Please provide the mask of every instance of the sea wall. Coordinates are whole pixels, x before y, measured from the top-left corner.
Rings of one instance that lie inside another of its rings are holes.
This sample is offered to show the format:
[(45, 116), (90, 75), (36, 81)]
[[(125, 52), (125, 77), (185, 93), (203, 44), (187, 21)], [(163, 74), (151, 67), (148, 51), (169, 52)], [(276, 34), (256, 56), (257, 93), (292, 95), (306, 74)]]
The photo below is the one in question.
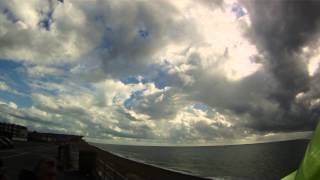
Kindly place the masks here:
[(79, 145), (79, 168), (80, 172), (93, 175), (96, 179), (129, 180), (192, 180), (203, 180), (207, 178), (198, 177), (193, 175), (191, 175), (177, 172), (157, 167), (121, 157), (100, 149), (84, 142)]

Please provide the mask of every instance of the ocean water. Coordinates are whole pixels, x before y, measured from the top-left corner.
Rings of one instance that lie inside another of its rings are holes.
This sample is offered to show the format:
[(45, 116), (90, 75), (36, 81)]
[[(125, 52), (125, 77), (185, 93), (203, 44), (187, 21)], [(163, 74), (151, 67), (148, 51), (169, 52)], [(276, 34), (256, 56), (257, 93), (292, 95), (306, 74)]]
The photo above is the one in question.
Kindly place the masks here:
[(271, 143), (266, 143), (246, 145), (217, 146), (193, 147), (170, 147), (148, 146), (135, 146), (119, 145), (97, 144), (93, 144), (102, 149), (128, 158), (163, 167), (169, 169), (181, 171), (205, 177), (211, 177), (219, 179), (260, 180), (275, 180), (285, 176), (291, 172), (297, 169), (303, 157), (306, 148), (309, 141), (307, 140), (294, 140), (296, 141), (291, 141)]

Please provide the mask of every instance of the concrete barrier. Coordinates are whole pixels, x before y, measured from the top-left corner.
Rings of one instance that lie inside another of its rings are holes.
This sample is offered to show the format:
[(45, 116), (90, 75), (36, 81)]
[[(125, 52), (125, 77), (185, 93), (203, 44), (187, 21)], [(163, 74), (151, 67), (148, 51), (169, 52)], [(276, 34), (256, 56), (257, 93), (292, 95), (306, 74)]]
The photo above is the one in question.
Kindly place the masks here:
[[(195, 176), (194, 175), (181, 173), (139, 162), (124, 158), (90, 145), (85, 142), (79, 145), (79, 150), (80, 154), (79, 159), (79, 169), (85, 173), (89, 173), (93, 175), (97, 180), (168, 180), (172, 179), (177, 180), (204, 180), (208, 178), (206, 178)], [(87, 168), (83, 168), (82, 163), (86, 164)], [(85, 151), (88, 155), (84, 155)]]

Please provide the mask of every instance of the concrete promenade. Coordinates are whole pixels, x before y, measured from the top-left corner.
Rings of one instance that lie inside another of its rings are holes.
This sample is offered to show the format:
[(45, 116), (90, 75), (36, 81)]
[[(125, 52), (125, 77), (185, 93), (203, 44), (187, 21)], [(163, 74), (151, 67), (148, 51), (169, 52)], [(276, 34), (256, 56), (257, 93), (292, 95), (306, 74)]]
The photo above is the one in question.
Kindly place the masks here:
[[(2, 159), (5, 170), (10, 179), (11, 180), (17, 180), (19, 172), (23, 169), (32, 170), (41, 158), (48, 157), (56, 159), (57, 155), (57, 146), (52, 144), (32, 142), (14, 142), (15, 148), (9, 149), (0, 150), (0, 158)], [(58, 172), (58, 179), (61, 180), (85, 180), (86, 178), (80, 175), (76, 174)]]
[[(179, 180), (205, 180), (206, 178), (199, 177), (191, 175), (179, 173), (138, 162), (115, 155), (92, 146), (83, 141), (78, 143), (77, 145), (79, 149), (79, 167), (84, 167), (79, 172), (58, 172), (57, 179), (60, 180), (85, 180), (89, 179), (92, 180), (97, 179), (132, 180), (172, 180), (170, 179)], [(50, 158), (57, 159), (58, 151), (58, 146), (50, 143), (28, 142), (14, 142), (15, 148), (11, 149), (0, 150), (0, 158), (2, 159), (6, 174), (9, 176), (10, 180), (17, 180), (20, 171), (24, 169), (32, 171), (39, 161), (43, 158)], [(78, 173), (89, 171), (85, 174), (90, 174), (92, 177), (86, 177)], [(89, 168), (86, 171), (84, 168)]]

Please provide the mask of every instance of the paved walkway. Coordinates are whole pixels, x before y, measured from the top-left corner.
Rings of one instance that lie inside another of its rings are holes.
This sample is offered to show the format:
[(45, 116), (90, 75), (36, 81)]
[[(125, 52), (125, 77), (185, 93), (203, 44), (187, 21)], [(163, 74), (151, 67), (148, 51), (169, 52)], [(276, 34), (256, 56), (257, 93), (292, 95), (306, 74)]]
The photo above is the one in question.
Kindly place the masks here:
[[(29, 142), (15, 142), (15, 148), (13, 149), (0, 150), (0, 157), (3, 161), (4, 166), (7, 173), (10, 179), (11, 180), (17, 180), (19, 172), (23, 169), (32, 170), (38, 162), (41, 159), (45, 157), (56, 158), (57, 156), (57, 146), (49, 144)], [(87, 179), (83, 177), (74, 173), (65, 174), (60, 172), (58, 175), (58, 180), (84, 180)]]

